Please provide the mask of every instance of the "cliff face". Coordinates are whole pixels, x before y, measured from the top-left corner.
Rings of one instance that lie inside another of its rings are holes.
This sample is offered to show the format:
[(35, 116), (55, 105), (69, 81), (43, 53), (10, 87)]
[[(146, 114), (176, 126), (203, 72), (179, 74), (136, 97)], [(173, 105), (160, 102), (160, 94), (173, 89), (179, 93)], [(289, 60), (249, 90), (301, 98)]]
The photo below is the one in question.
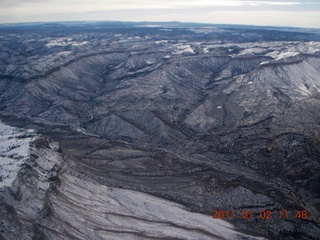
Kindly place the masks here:
[[(9, 209), (32, 208), (34, 212), (12, 210), (7, 221), (24, 221), (31, 213), (36, 222), (28, 223), (33, 232), (52, 239), (67, 238), (89, 239), (110, 236), (132, 237), (133, 231), (136, 238), (159, 237), (204, 238), (216, 236), (234, 239), (234, 235), (223, 234), (225, 223), (209, 219), (213, 209), (233, 211), (240, 217), (243, 211), (252, 211), (254, 216), (251, 220), (228, 219), (239, 230), (272, 239), (316, 239), (319, 234), (319, 160), (320, 156), (319, 141), (320, 37), (316, 34), (299, 33), (293, 34), (283, 31), (221, 29), (213, 28), (174, 28), (162, 27), (154, 29), (135, 27), (98, 30), (74, 27), (70, 32), (60, 29), (7, 31), (2, 40), (1, 64), (0, 117), (7, 124), (36, 130), (41, 136), (30, 132), (31, 152), (18, 160), (24, 167), (15, 175), (6, 171), (6, 184), (12, 184), (10, 188), (3, 187), (3, 198)], [(273, 217), (267, 221), (260, 219), (260, 211), (273, 211)], [(297, 218), (296, 212), (308, 210), (308, 219)], [(25, 202), (24, 192), (42, 200)], [(280, 219), (279, 211), (289, 211), (290, 217)], [(162, 214), (149, 216), (146, 212), (152, 209)], [(207, 224), (223, 224), (213, 231)], [(37, 179), (27, 188), (29, 176)], [(10, 232), (26, 235), (29, 230), (17, 231)], [(127, 231), (119, 233), (122, 223)], [(176, 213), (169, 218), (167, 209)], [(102, 201), (110, 202), (110, 209)], [(141, 197), (146, 204), (141, 206)], [(45, 190), (40, 192), (38, 184)], [(81, 206), (82, 201), (88, 205)]]
[(58, 173), (61, 168), (63, 163), (62, 158), (57, 151), (59, 147), (58, 143), (49, 141), (41, 135), (37, 134), (32, 130), (26, 130), (14, 128), (7, 126), (0, 122), (1, 142), (1, 174), (2, 178), (0, 191), (1, 203), (1, 234), (4, 239), (36, 239), (41, 239), (41, 235), (38, 226), (47, 215), (49, 210), (48, 196), (53, 193), (58, 183)]

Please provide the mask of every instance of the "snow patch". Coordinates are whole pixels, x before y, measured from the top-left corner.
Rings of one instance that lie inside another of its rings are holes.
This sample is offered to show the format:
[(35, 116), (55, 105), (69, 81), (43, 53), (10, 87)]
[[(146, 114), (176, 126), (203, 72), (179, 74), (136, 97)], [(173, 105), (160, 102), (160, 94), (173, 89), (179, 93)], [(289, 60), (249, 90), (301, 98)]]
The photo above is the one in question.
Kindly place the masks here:
[(174, 52), (172, 53), (175, 54), (195, 54), (195, 53), (191, 47), (190, 45), (176, 45), (175, 48), (176, 48)]
[(168, 43), (168, 40), (159, 40), (154, 42), (157, 44), (166, 43)]
[[(263, 48), (248, 48), (250, 49), (246, 49), (242, 51), (237, 55), (240, 56), (245, 56), (249, 55), (249, 56), (253, 55), (257, 55), (262, 52), (266, 50)], [(228, 49), (229, 53), (230, 52), (234, 49)]]
[(82, 46), (88, 44), (88, 41), (81, 41), (83, 42), (76, 41), (72, 41), (72, 38), (57, 38), (59, 39), (54, 39), (49, 41), (45, 46), (49, 48), (54, 47), (64, 47), (69, 45), (76, 46)]
[[(209, 215), (191, 212), (189, 209), (179, 204), (143, 193), (135, 191), (103, 186), (88, 180), (83, 180), (70, 174), (64, 174), (60, 176), (61, 184), (58, 189), (65, 194), (50, 197), (52, 204), (52, 210), (57, 218), (63, 220), (62, 224), (56, 222), (50, 227), (59, 228), (63, 227), (64, 221), (71, 225), (64, 229), (63, 235), (67, 233), (74, 236), (78, 232), (90, 239), (135, 239), (135, 234), (142, 234), (151, 238), (172, 239), (176, 238), (189, 240), (194, 239), (226, 239), (230, 240), (251, 239), (265, 239), (260, 237), (254, 237), (236, 231), (233, 225), (225, 221), (218, 219), (214, 219)], [(126, 238), (122, 233), (126, 233)], [(91, 229), (87, 229), (89, 225)], [(114, 231), (116, 234), (112, 235)]]
[(204, 48), (202, 51), (202, 53), (209, 53), (210, 52), (209, 48)]
[(286, 50), (282, 52), (276, 51), (272, 52), (268, 54), (265, 55), (268, 56), (272, 57), (276, 60), (278, 61), (279, 60), (285, 59), (291, 57), (293, 57), (299, 55), (299, 52), (295, 52), (288, 50)]
[(155, 64), (156, 62), (150, 60), (146, 60), (146, 63), (149, 65)]
[(6, 125), (0, 122), (0, 188), (11, 185), (15, 179), (22, 165), (29, 156), (30, 152), (29, 147), (30, 147), (30, 143), (36, 139), (36, 135), (34, 130), (25, 130), (12, 127)]

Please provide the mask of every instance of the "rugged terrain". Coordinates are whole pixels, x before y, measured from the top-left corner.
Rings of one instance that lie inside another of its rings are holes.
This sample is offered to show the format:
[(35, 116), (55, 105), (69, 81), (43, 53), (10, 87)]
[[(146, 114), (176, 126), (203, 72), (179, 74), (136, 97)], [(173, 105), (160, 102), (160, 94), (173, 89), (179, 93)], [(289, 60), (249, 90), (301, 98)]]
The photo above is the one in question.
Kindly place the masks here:
[(254, 239), (256, 238), (235, 231), (233, 226), (222, 220), (217, 220), (213, 223), (207, 215), (191, 212), (184, 206), (145, 194), (134, 191), (109, 187), (81, 178), (76, 177), (70, 173), (68, 163), (64, 162), (58, 143), (51, 140), (30, 130), (25, 130), (9, 127), (0, 122), (1, 144), (1, 173), (2, 179), (0, 187), (1, 205), (0, 211), (1, 215), (0, 229), (1, 233), (1, 239), (245, 239)]
[[(0, 43), (0, 119), (8, 125), (28, 129), (29, 139), (35, 134), (42, 137), (31, 140), (30, 155), (8, 157), (27, 162), (29, 167), (15, 168), (2, 167), (2, 199), (2, 235), (4, 239), (17, 239), (17, 233), (25, 239), (134, 239), (161, 238), (200, 239), (221, 238), (230, 239), (246, 239), (245, 234), (270, 239), (317, 239), (320, 234), (319, 142), (320, 136), (320, 34), (315, 30), (277, 29), (224, 26), (185, 25), (176, 23), (154, 25), (121, 23), (50, 24), (1, 26)], [(229, 223), (210, 218), (214, 209), (233, 211), (240, 216), (243, 210), (253, 211), (253, 219), (228, 219)], [(2, 148), (3, 166), (16, 161), (6, 159), (11, 150)], [(272, 210), (272, 218), (268, 220), (258, 218), (262, 210)], [(309, 213), (306, 219), (299, 219), (295, 213), (305, 210)], [(288, 218), (280, 219), (278, 211), (289, 211)], [(30, 200), (31, 195), (37, 195), (35, 202)], [(16, 146), (10, 142), (5, 142), (8, 146)]]

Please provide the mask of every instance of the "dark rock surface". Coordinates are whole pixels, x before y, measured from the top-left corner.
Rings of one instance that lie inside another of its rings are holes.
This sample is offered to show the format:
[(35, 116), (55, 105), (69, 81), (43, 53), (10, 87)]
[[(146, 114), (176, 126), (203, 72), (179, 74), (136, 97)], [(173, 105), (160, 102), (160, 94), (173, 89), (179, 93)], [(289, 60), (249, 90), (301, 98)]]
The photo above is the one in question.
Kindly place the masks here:
[[(0, 40), (0, 118), (5, 123), (14, 126), (34, 129), (58, 142), (70, 176), (110, 187), (127, 189), (146, 193), (182, 204), (193, 211), (210, 215), (213, 209), (234, 211), (240, 214), (244, 210), (253, 211), (254, 219), (229, 219), (239, 230), (273, 239), (317, 239), (320, 234), (319, 168), (320, 152), (320, 35), (316, 33), (291, 32), (286, 29), (241, 29), (223, 27), (179, 26), (165, 25), (156, 28), (104, 25), (62, 26), (25, 27), (17, 26), (1, 27), (2, 36)], [(262, 210), (270, 210), (274, 213), (269, 221), (256, 218)], [(307, 219), (297, 219), (296, 213), (303, 210), (309, 211)], [(289, 212), (289, 219), (279, 219), (280, 210)]]

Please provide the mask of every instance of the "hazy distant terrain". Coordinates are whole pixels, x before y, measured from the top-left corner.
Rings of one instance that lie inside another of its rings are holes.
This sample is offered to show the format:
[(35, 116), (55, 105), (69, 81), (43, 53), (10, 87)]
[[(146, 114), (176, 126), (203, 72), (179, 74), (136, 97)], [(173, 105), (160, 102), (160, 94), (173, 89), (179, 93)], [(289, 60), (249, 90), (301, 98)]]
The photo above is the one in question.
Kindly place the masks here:
[[(4, 239), (245, 239), (249, 236), (253, 239), (317, 239), (320, 234), (320, 171), (320, 31), (312, 29), (279, 28), (171, 23), (124, 23), (114, 22), (96, 23), (65, 23), (0, 25), (0, 116), (1, 122), (0, 162), (0, 236)], [(253, 212), (253, 219), (229, 219), (229, 223), (212, 218), (212, 210), (233, 210), (238, 217), (245, 210)], [(272, 211), (271, 220), (260, 219), (259, 212), (266, 210)], [(308, 211), (307, 219), (298, 219), (297, 211)], [(288, 210), (289, 217), (280, 219), (279, 211)]]

